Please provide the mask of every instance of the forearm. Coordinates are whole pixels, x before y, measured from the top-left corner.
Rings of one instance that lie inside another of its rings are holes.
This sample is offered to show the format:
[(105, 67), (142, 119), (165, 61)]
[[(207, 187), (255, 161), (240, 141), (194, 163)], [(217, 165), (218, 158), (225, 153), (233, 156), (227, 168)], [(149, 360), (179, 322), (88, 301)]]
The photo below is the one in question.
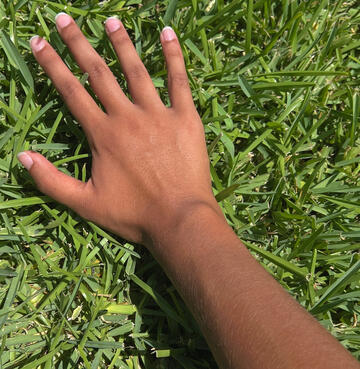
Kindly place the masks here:
[(338, 368), (359, 368), (357, 361), (288, 294), (261, 266), (251, 255), (219, 214), (209, 208), (200, 206), (191, 214), (184, 217), (184, 221), (176, 225), (168, 232), (161, 232), (149, 248), (162, 265), (196, 318), (221, 368), (273, 368)]

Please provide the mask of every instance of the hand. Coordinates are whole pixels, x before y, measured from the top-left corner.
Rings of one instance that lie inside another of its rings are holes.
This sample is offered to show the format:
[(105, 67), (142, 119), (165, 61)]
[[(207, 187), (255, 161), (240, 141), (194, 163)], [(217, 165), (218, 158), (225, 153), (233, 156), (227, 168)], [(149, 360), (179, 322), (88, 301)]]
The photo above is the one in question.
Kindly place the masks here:
[(52, 81), (74, 116), (82, 126), (90, 145), (92, 156), (91, 178), (85, 183), (70, 177), (61, 172), (40, 154), (30, 151), (18, 154), (19, 159), (27, 169), (41, 191), (73, 209), (83, 217), (96, 223), (127, 239), (138, 243), (149, 244), (162, 229), (172, 227), (194, 206), (205, 204), (220, 212), (212, 193), (208, 159), (202, 123), (194, 106), (179, 42), (173, 30), (167, 26), (162, 32), (160, 37), (168, 71), (168, 86), (171, 103), (170, 109), (164, 106), (122, 23), (117, 18), (108, 18), (105, 28), (118, 57), (132, 97), (132, 102), (126, 97), (107, 65), (91, 46), (74, 21), (68, 14), (60, 13), (56, 19), (58, 31), (82, 70), (88, 73), (91, 86), (106, 110), (102, 111), (78, 80), (69, 70), (51, 46), (39, 36), (32, 37), (31, 46), (35, 57)]

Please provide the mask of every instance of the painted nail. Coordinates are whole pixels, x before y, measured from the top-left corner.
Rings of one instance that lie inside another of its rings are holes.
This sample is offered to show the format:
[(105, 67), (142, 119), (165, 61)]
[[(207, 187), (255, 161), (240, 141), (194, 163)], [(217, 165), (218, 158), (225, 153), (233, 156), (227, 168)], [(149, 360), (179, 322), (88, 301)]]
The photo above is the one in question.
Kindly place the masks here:
[(171, 41), (175, 39), (176, 39), (176, 35), (174, 31), (171, 27), (167, 26), (163, 28), (162, 33), (162, 37), (164, 41)]
[(115, 17), (109, 17), (105, 22), (106, 31), (109, 33), (115, 32), (116, 31), (121, 27), (121, 23), (119, 19)]
[(32, 159), (26, 152), (21, 152), (17, 154), (17, 157), (18, 159), (24, 167), (28, 170), (30, 170), (33, 164), (33, 160)]
[(30, 41), (30, 45), (33, 51), (38, 52), (44, 48), (46, 44), (44, 40), (44, 39), (37, 35), (36, 35), (32, 37), (31, 37)]
[(56, 24), (59, 29), (63, 29), (64, 28), (70, 24), (72, 19), (69, 15), (63, 12), (61, 12), (57, 14), (55, 18)]

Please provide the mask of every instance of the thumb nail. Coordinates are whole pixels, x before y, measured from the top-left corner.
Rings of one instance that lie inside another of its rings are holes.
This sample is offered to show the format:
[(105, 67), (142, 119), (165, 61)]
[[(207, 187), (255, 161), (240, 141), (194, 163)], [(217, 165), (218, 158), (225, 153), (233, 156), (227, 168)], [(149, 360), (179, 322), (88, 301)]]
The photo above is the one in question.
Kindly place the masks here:
[(31, 157), (25, 152), (21, 152), (17, 154), (17, 157), (21, 164), (28, 170), (30, 170), (33, 164), (33, 161)]

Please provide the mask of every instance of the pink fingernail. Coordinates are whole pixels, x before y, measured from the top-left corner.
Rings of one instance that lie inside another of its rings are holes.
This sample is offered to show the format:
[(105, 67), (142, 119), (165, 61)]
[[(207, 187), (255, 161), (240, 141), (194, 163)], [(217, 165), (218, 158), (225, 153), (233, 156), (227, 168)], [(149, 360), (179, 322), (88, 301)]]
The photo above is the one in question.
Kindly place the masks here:
[(30, 45), (33, 51), (38, 52), (44, 48), (46, 44), (46, 43), (44, 40), (44, 39), (37, 35), (31, 37), (30, 41)]
[(63, 29), (64, 28), (70, 24), (72, 19), (69, 15), (63, 12), (61, 12), (57, 14), (55, 18), (56, 24), (59, 29)]
[(105, 22), (106, 31), (109, 33), (111, 33), (116, 31), (121, 28), (121, 24), (120, 20), (115, 17), (109, 17)]
[(26, 152), (21, 152), (17, 154), (17, 157), (18, 159), (24, 167), (28, 170), (30, 170), (33, 164), (33, 160), (32, 159)]
[(164, 41), (171, 41), (175, 39), (176, 39), (176, 35), (174, 31), (171, 27), (167, 26), (163, 28), (162, 33), (162, 37)]

